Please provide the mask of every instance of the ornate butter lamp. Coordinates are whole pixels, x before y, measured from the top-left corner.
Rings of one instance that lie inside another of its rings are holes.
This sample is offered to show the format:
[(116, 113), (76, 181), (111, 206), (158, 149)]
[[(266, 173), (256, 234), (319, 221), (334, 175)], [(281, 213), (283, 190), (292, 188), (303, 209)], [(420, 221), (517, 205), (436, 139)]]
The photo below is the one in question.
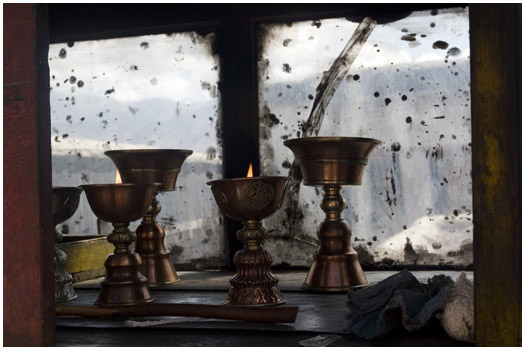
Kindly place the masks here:
[(62, 240), (62, 234), (57, 231), (56, 226), (71, 218), (78, 208), (80, 196), (83, 190), (78, 187), (53, 187), (53, 201), (52, 205), (53, 213), (53, 225), (55, 226), (54, 235), (55, 246), (54, 259), (54, 273), (55, 295), (55, 301), (58, 302), (68, 301), (78, 298), (72, 285), (73, 279), (66, 269), (67, 256), (62, 250), (58, 249), (56, 244)]
[(367, 164), (369, 155), (375, 147), (382, 143), (378, 140), (365, 138), (339, 137), (313, 137), (287, 140), (283, 144), (292, 150), (301, 169), (304, 185), (311, 186), (323, 186), (324, 195), (320, 205), (326, 216), (324, 221), (320, 225), (317, 232), (319, 242), (317, 250), (314, 255), (313, 262), (303, 286), (303, 289), (329, 292), (346, 291), (353, 287), (360, 287), (367, 286), (368, 282), (358, 261), (357, 254), (350, 244), (351, 230), (347, 222), (342, 218), (341, 213), (346, 207), (346, 203), (341, 194), (341, 186), (354, 185), (360, 185), (364, 170)]
[(105, 307), (143, 304), (154, 301), (148, 290), (146, 278), (140, 273), (141, 257), (137, 254), (130, 251), (130, 244), (135, 241), (136, 235), (128, 229), (130, 222), (140, 219), (146, 212), (153, 198), (157, 184), (151, 183), (140, 183), (136, 184), (106, 184), (84, 185), (80, 186), (85, 192), (90, 206), (94, 214), (100, 219), (113, 224), (114, 230), (107, 236), (107, 240), (115, 246), (114, 253), (108, 256), (105, 263), (106, 276), (101, 283), (101, 290), (95, 305)]
[(217, 204), (223, 213), (234, 220), (241, 220), (244, 226), (237, 234), (237, 238), (244, 243), (243, 249), (237, 252), (234, 257), (234, 262), (237, 268), (237, 274), (230, 280), (231, 288), (223, 304), (235, 305), (252, 305), (265, 306), (278, 305), (285, 302), (277, 285), (279, 280), (271, 272), (270, 268), (273, 261), (271, 254), (262, 248), (262, 243), (267, 234), (261, 224), (261, 220), (272, 215), (280, 207), (288, 177), (268, 177), (253, 177), (217, 180), (208, 182)]
[(157, 223), (156, 218), (162, 209), (156, 197), (159, 192), (173, 191), (183, 162), (194, 151), (188, 150), (160, 149), (136, 149), (134, 150), (124, 150), (106, 151), (105, 153), (115, 164), (124, 183), (133, 183), (152, 182), (160, 184), (157, 188), (151, 204), (146, 213), (141, 223), (136, 230), (137, 239), (135, 245), (135, 252), (141, 256), (142, 260), (141, 272), (148, 280), (148, 286), (166, 285), (180, 281), (175, 269), (169, 257), (169, 253), (164, 244), (165, 232), (162, 226)]

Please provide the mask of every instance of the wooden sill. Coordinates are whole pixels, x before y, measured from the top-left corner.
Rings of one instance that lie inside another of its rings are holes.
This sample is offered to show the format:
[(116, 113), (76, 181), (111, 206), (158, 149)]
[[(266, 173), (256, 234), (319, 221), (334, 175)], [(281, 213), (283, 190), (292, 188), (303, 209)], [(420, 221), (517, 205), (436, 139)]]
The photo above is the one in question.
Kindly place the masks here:
[[(286, 306), (299, 306), (299, 312), (295, 324), (263, 324), (235, 321), (204, 319), (184, 317), (152, 317), (147, 320), (169, 320), (173, 322), (152, 327), (129, 327), (125, 324), (126, 319), (114, 318), (103, 319), (72, 317), (57, 317), (57, 346), (298, 346), (299, 341), (308, 339), (320, 334), (339, 334), (342, 338), (330, 346), (468, 346), (469, 344), (456, 341), (449, 337), (441, 327), (437, 319), (421, 330), (410, 333), (401, 329), (381, 338), (369, 340), (362, 339), (346, 334), (346, 328), (348, 312), (346, 306), (346, 293), (331, 294), (306, 292), (300, 288), (308, 271), (277, 271), (273, 273), (280, 278), (279, 286), (287, 301)], [(192, 272), (180, 272), (181, 282), (167, 287), (152, 288), (151, 292), (157, 302), (221, 304), (229, 288), (228, 280), (234, 273), (230, 271), (208, 271)], [(74, 284), (78, 299), (62, 305), (92, 305), (99, 292), (99, 279)], [(444, 273), (455, 279), (460, 271), (417, 271), (413, 274), (423, 282), (434, 275)], [(372, 271), (365, 273), (371, 283), (376, 283), (397, 271)], [(472, 271), (466, 271), (468, 277), (472, 280)]]

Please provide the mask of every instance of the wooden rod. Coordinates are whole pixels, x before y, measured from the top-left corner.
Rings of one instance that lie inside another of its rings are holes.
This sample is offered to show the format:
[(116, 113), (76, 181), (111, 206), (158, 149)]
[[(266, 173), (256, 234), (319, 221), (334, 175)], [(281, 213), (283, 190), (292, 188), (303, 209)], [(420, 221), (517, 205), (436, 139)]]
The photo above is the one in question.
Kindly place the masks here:
[(135, 317), (158, 316), (180, 316), (236, 320), (252, 322), (269, 323), (294, 323), (298, 312), (298, 307), (262, 307), (240, 306), (227, 306), (196, 304), (186, 304), (156, 303), (155, 304), (124, 306), (107, 308), (100, 308), (96, 306), (56, 305), (56, 316), (63, 316), (105, 317)]

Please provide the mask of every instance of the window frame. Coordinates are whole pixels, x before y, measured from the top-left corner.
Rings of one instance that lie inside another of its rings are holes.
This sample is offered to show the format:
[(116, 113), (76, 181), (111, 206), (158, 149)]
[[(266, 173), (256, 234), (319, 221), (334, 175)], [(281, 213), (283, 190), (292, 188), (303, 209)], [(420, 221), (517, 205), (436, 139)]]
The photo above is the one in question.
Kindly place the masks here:
[[(469, 4), (471, 39), (473, 170), (474, 245), (476, 345), (481, 346), (507, 345), (512, 346), (521, 345), (521, 195), (521, 46), (521, 4)], [(98, 17), (95, 11), (81, 12), (96, 5), (71, 5), (77, 9), (58, 4), (49, 4), (50, 34), (51, 42), (74, 40), (89, 40), (108, 37), (153, 34), (153, 29), (186, 30), (203, 21), (220, 22), (224, 32), (249, 38), (248, 42), (240, 42), (246, 49), (243, 54), (254, 54), (252, 26), (259, 20), (271, 21), (319, 19), (331, 16), (354, 15), (358, 12), (369, 14), (375, 10), (381, 13), (461, 6), (463, 4), (367, 4), (281, 4), (241, 5), (225, 4), (188, 5), (172, 18), (171, 26), (162, 21), (150, 27), (148, 21), (132, 21), (123, 14), (118, 27), (108, 25), (111, 19)], [(241, 111), (256, 112), (257, 97), (241, 89), (242, 85), (228, 80), (248, 79), (247, 86), (258, 86), (252, 80), (257, 77), (253, 66), (241, 67), (234, 64), (245, 61), (239, 52), (235, 52), (233, 61), (229, 63), (231, 73), (221, 78), (223, 105), (224, 137), (228, 136), (241, 120), (252, 117), (234, 113)], [(243, 176), (245, 160), (252, 154), (241, 149), (231, 153), (225, 149), (224, 177)], [(495, 175), (487, 171), (486, 159), (490, 154), (492, 146), (486, 138), (495, 134), (499, 140), (503, 140), (504, 154), (494, 183)], [(252, 146), (259, 143), (244, 137), (237, 144)], [(228, 224), (227, 229), (230, 236), (236, 226)], [(55, 22), (66, 18), (59, 29)], [(89, 21), (95, 22), (98, 27), (86, 26)], [(506, 211), (499, 208), (503, 204), (512, 210)], [(123, 6), (119, 5), (97, 5), (101, 15), (101, 6)], [(258, 175), (259, 167), (257, 160), (254, 171)], [(238, 29), (248, 29), (248, 33), (240, 33)], [(491, 54), (496, 49), (501, 50), (499, 55)], [(252, 130), (253, 136), (257, 138), (257, 130)], [(496, 73), (487, 78), (486, 72)], [(44, 10), (39, 16), (48, 16)], [(220, 70), (226, 72), (225, 66)], [(181, 5), (170, 5), (176, 8)], [(143, 5), (153, 7), (158, 5)]]
[[(223, 178), (236, 178), (245, 176), (249, 163), (253, 164), (254, 176), (260, 175), (259, 138), (258, 50), (257, 25), (261, 23), (276, 23), (346, 17), (361, 19), (365, 16), (370, 15), (378, 19), (379, 23), (404, 16), (412, 11), (416, 11), (464, 6), (460, 4), (331, 4), (210, 4), (157, 4), (153, 5), (133, 4), (120, 5), (110, 4), (49, 4), (50, 44), (74, 41), (97, 40), (145, 35), (191, 31), (202, 33), (215, 32), (217, 36), (214, 52), (218, 54), (220, 62), (220, 77), (219, 81), (223, 159)], [(243, 227), (239, 221), (224, 217), (224, 224), (227, 240), (228, 264), (233, 269), (233, 257), (238, 250), (242, 249), (243, 245), (236, 237), (236, 232)]]

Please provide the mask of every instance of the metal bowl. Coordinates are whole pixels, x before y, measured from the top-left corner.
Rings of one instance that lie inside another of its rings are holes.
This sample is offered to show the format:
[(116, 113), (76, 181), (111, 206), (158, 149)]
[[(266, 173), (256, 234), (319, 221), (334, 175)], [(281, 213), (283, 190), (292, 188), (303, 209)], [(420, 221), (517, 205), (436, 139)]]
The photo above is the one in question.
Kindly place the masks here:
[(80, 196), (83, 190), (79, 187), (53, 187), (52, 191), (53, 195), (53, 201), (52, 205), (53, 213), (53, 222), (54, 226), (64, 222), (70, 218), (71, 218), (78, 208), (79, 204)]
[(373, 149), (379, 145), (381, 141), (369, 138), (345, 137), (313, 137), (311, 138), (301, 138), (288, 140), (283, 143), (292, 150), (300, 166), (303, 178), (304, 185), (316, 186), (320, 186), (332, 184), (341, 185), (360, 185), (364, 170), (368, 162), (368, 158)]
[(257, 177), (216, 180), (206, 183), (211, 186), (212, 192), (219, 207), (224, 214), (233, 219), (238, 220), (260, 220), (273, 214), (281, 205), (285, 188), (288, 178), (276, 176)]
[(182, 165), (186, 158), (194, 152), (190, 150), (170, 149), (133, 149), (131, 150), (116, 150), (104, 152), (114, 163), (118, 169), (123, 183), (144, 183), (151, 182), (160, 184), (156, 191), (173, 191), (175, 188), (176, 181)]
[(138, 220), (143, 217), (149, 207), (158, 184), (154, 183), (138, 183), (134, 184), (101, 184), (85, 185), (79, 186), (84, 190), (93, 213), (101, 220), (113, 223), (127, 223)]

